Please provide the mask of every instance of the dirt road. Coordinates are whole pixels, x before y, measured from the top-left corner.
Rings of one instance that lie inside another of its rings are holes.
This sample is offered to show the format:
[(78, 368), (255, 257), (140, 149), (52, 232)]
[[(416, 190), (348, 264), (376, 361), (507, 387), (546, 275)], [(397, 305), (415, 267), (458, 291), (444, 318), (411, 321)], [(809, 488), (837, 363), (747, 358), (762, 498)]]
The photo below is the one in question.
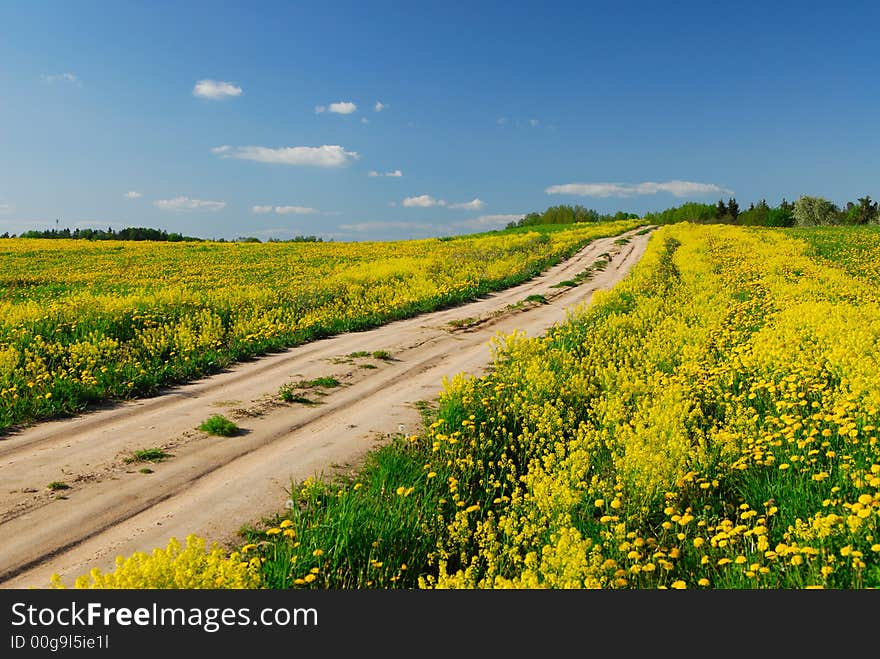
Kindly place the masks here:
[[(335, 336), (237, 365), (223, 372), (171, 390), (159, 396), (125, 403), (70, 419), (42, 423), (0, 441), (0, 588), (46, 587), (55, 572), (68, 584), (91, 568), (112, 569), (115, 557), (165, 546), (172, 536), (182, 541), (191, 532), (228, 546), (237, 542), (239, 528), (284, 510), (291, 482), (341, 469), (352, 470), (375, 444), (396, 433), (414, 434), (420, 430), (419, 401), (436, 400), (444, 378), (463, 372), (479, 376), (491, 360), (491, 338), (517, 329), (535, 337), (566, 318), (568, 308), (589, 300), (595, 290), (613, 287), (642, 255), (650, 235), (624, 234), (628, 242), (610, 238), (597, 240), (566, 261), (523, 284), (458, 307), (394, 322), (373, 330)], [(203, 420), (215, 413), (225, 414), (243, 429), (238, 436), (217, 438), (196, 429)], [(330, 376), (340, 383), (338, 387), (302, 386), (294, 392), (315, 404), (281, 401), (280, 386)], [(136, 450), (159, 448), (172, 456), (158, 463), (128, 461)], [(589, 269), (597, 261), (608, 263), (577, 286), (555, 286)], [(46, 485), (56, 480), (71, 488), (53, 492)], [(386, 351), (390, 357), (373, 357), (375, 351)]]

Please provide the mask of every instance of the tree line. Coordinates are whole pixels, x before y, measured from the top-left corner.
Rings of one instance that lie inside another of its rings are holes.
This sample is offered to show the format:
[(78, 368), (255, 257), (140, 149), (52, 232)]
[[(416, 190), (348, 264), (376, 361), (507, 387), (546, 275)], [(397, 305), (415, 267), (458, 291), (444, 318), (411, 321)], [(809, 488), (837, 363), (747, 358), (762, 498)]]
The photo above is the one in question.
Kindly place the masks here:
[(773, 207), (763, 199), (742, 209), (734, 196), (714, 203), (689, 202), (657, 212), (649, 212), (641, 216), (632, 212), (619, 211), (613, 214), (603, 214), (595, 210), (578, 205), (563, 205), (553, 206), (542, 212), (533, 212), (516, 221), (507, 224), (506, 229), (539, 225), (610, 221), (641, 218), (652, 224), (668, 224), (686, 221), (694, 223), (713, 223), (776, 227), (880, 224), (880, 205), (868, 195), (849, 202), (841, 207), (822, 197), (803, 195), (793, 202), (784, 199)]
[[(164, 230), (144, 227), (127, 227), (117, 231), (109, 226), (106, 230), (89, 228), (72, 230), (68, 228), (60, 229), (30, 230), (22, 232), (18, 237), (23, 238), (72, 239), (95, 240), (164, 241), (170, 242), (191, 241), (201, 241), (202, 239), (185, 235), (175, 232), (170, 233)], [(0, 237), (7, 238), (17, 236), (5, 233)]]
[(651, 223), (662, 224), (686, 221), (697, 223), (722, 223), (752, 226), (787, 227), (798, 226), (855, 225), (880, 224), (880, 206), (867, 195), (841, 207), (822, 197), (804, 195), (791, 203), (784, 198), (777, 206), (770, 206), (765, 199), (750, 204), (748, 209), (742, 210), (735, 198), (731, 197), (726, 202), (722, 199), (715, 204), (688, 203), (656, 213), (646, 213), (644, 219)]

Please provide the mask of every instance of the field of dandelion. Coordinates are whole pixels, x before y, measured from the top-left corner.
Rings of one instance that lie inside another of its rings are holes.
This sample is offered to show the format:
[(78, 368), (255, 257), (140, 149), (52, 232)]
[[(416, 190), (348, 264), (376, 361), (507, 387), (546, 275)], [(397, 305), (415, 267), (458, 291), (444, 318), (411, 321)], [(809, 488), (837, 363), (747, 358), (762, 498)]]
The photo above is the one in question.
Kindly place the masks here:
[(597, 297), (544, 337), (507, 336), (496, 343), (494, 367), (486, 377), (457, 377), (446, 383), (436, 409), (426, 411), (426, 431), (399, 439), (374, 452), (357, 476), (332, 482), (310, 480), (297, 486), (290, 514), (249, 529), (245, 544), (230, 556), (198, 539), (118, 560), (116, 571), (82, 576), (78, 587), (483, 588), (864, 589), (880, 586), (880, 298), (877, 293), (880, 232), (867, 228), (830, 228), (808, 231), (681, 223), (660, 228), (652, 236), (645, 256), (621, 284)]
[(162, 387), (218, 371), (233, 362), (341, 332), (376, 326), (388, 321), (455, 304), (525, 280), (598, 237), (614, 235), (638, 225), (637, 220), (528, 231), (514, 230), (467, 236), (391, 242), (334, 243), (312, 242), (272, 243), (87, 241), (81, 240), (0, 239), (0, 434), (14, 425), (76, 413), (93, 403), (155, 394)]

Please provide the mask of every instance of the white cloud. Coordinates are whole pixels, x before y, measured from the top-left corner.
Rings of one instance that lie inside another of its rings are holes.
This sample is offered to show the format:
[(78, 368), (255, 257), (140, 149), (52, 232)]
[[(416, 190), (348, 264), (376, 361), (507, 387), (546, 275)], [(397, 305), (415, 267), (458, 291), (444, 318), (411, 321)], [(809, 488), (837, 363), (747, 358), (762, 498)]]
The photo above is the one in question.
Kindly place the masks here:
[(220, 154), (226, 153), (230, 151), (232, 147), (228, 145), (220, 145), (222, 146), (215, 147), (211, 149), (211, 153)]
[(476, 198), (468, 202), (457, 203), (449, 205), (449, 208), (455, 209), (474, 210), (480, 210), (487, 204), (478, 198)]
[(194, 96), (215, 100), (232, 97), (236, 97), (242, 95), (242, 88), (225, 81), (218, 81), (207, 79), (197, 81), (192, 92)]
[(81, 87), (81, 82), (75, 74), (68, 72), (59, 74), (43, 75), (42, 79), (48, 83), (60, 82), (74, 84)]
[(405, 198), (401, 203), (405, 207), (423, 207), (446, 206), (446, 201), (436, 199), (426, 194), (418, 196)]
[(307, 207), (286, 205), (288, 206), (256, 205), (251, 209), (254, 214), (266, 214), (274, 212), (274, 213), (283, 215), (286, 214), (308, 214), (317, 213), (318, 209)]
[(715, 184), (694, 182), (678, 180), (672, 180), (665, 182), (645, 182), (634, 184), (606, 183), (574, 183), (550, 186), (544, 190), (548, 194), (563, 194), (600, 197), (629, 197), (656, 194), (660, 192), (667, 192), (677, 197), (722, 194), (734, 194), (731, 190)]
[(351, 114), (357, 110), (357, 107), (356, 103), (345, 101), (330, 103), (328, 106), (322, 105), (315, 106), (315, 113), (318, 114), (328, 112), (345, 115)]
[(323, 145), (319, 147), (302, 146), (274, 148), (258, 146), (250, 146), (236, 147), (233, 152), (232, 147), (215, 147), (212, 152), (219, 154), (224, 158), (234, 158), (274, 164), (301, 165), (307, 166), (336, 167), (343, 166), (360, 157), (358, 153), (344, 150), (340, 145)]
[(13, 208), (10, 204), (4, 203), (0, 203), (0, 214), (12, 212)]
[(135, 199), (139, 198), (143, 196), (142, 193), (135, 191), (127, 191), (124, 196), (129, 199)]
[(275, 214), (310, 214), (318, 212), (316, 208), (297, 206), (275, 206)]
[(226, 207), (226, 202), (192, 199), (184, 196), (180, 196), (175, 198), (155, 201), (154, 205), (161, 210), (168, 211), (219, 211)]
[(368, 174), (369, 177), (386, 177), (399, 178), (403, 176), (402, 170), (398, 169), (394, 169), (396, 170), (388, 171), (383, 173), (375, 170), (371, 170)]
[(497, 125), (504, 125), (507, 123), (508, 119), (505, 117), (499, 117), (496, 121)]
[(368, 118), (366, 117), (362, 117), (361, 119), (361, 123), (366, 125), (370, 123)]
[(467, 220), (460, 221), (455, 223), (457, 226), (461, 226), (479, 230), (486, 230), (504, 227), (511, 222), (517, 221), (523, 218), (525, 214), (495, 214), (491, 215), (483, 215)]
[(331, 103), (328, 107), (329, 112), (346, 115), (355, 112), (357, 109), (357, 105), (352, 102), (334, 102), (336, 103)]
[(377, 101), (374, 106), (374, 108), (373, 108), (375, 112), (380, 112), (383, 110), (388, 108), (389, 106), (379, 101)]
[(529, 120), (529, 124), (533, 127), (537, 127), (539, 124), (540, 123), (538, 119), (534, 119), (534, 118)]
[(402, 230), (409, 230), (418, 229), (428, 231), (437, 229), (434, 225), (403, 221), (376, 221), (374, 222), (366, 222), (354, 224), (342, 224), (339, 228), (344, 231), (354, 231), (358, 232), (377, 231), (393, 229)]

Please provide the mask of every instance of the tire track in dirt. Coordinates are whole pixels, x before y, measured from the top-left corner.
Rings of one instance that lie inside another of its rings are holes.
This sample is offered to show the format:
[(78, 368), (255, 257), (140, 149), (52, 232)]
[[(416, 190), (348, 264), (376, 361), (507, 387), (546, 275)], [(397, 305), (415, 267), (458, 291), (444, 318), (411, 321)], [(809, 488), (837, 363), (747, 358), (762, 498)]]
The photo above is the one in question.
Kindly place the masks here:
[[(112, 569), (115, 557), (166, 545), (172, 535), (182, 541), (190, 532), (231, 547), (241, 526), (282, 511), (292, 482), (342, 469), (353, 470), (370, 449), (392, 434), (419, 432), (421, 417), (415, 403), (437, 399), (444, 378), (462, 372), (479, 376), (491, 362), (491, 338), (518, 330), (535, 337), (566, 318), (569, 309), (590, 299), (595, 290), (610, 288), (625, 276), (644, 251), (649, 235), (634, 230), (620, 237), (595, 240), (571, 258), (523, 284), (488, 295), (468, 304), (395, 322), (371, 330), (334, 336), (236, 365), (219, 374), (168, 390), (160, 396), (108, 407), (70, 419), (42, 423), (14, 434), (0, 444), (0, 588), (46, 587), (53, 572), (68, 583), (91, 568)], [(277, 395), (282, 384), (331, 376), (341, 383), (335, 388), (300, 387), (301, 392), (316, 404), (283, 403)], [(212, 437), (196, 427), (214, 412), (233, 417), (244, 431), (234, 437)], [(158, 447), (173, 456), (158, 464), (125, 462), (135, 450)], [(45, 487), (54, 480), (72, 485), (59, 496)], [(577, 286), (557, 285), (587, 271), (592, 274)], [(372, 357), (379, 350), (389, 353), (390, 359)], [(357, 352), (369, 353), (369, 357), (350, 357)], [(138, 472), (146, 464), (153, 473)]]

